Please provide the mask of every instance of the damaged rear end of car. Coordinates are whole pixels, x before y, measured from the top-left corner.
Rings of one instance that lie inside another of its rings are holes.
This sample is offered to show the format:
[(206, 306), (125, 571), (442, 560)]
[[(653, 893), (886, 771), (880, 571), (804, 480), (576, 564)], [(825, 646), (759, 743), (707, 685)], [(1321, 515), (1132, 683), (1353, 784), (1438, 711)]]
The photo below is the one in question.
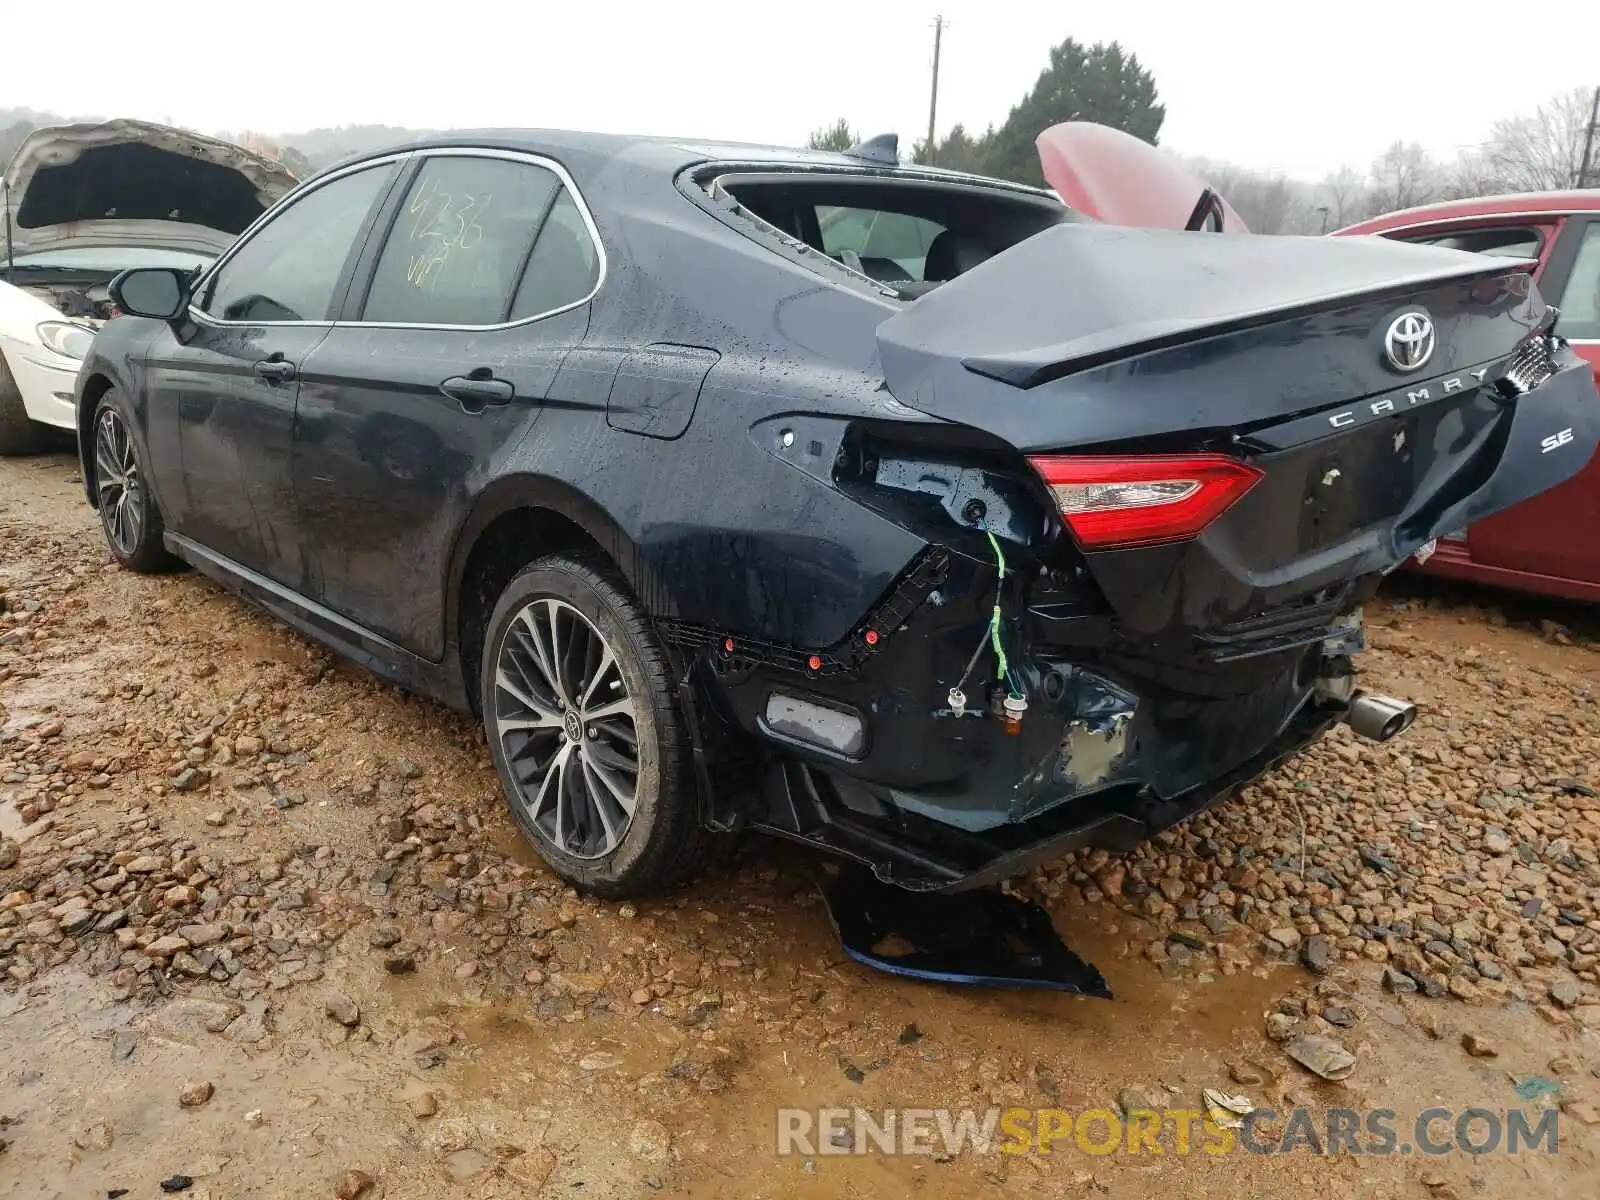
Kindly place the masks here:
[(851, 422), (832, 459), (827, 485), (921, 539), (924, 548), (844, 640), (815, 654), (726, 640), (717, 652), (717, 694), (743, 724), (780, 748), (754, 823), (862, 863), (882, 882), (925, 893), (963, 891), (1006, 878), (1084, 844), (1128, 850), (1298, 751), (1339, 720), (1379, 740), (1404, 731), (1416, 712), (1407, 702), (1358, 692), (1350, 659), (1362, 646), (1361, 607), (1386, 575), (1439, 536), (1557, 484), (1585, 466), (1600, 439), (1600, 410), (1591, 373), (1553, 331), (1556, 315), (1517, 266), (1450, 251), (1286, 238), (1225, 238), (1074, 223), (1050, 227), (906, 304), (877, 331), (887, 400), (875, 416)]

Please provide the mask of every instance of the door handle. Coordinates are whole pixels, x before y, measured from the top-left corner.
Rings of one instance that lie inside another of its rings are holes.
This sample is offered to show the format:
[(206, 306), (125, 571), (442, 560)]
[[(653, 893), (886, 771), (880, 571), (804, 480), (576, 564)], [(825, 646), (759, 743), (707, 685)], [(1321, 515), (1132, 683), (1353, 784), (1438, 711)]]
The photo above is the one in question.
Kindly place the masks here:
[(439, 385), (442, 393), (459, 401), (465, 410), (471, 412), (480, 411), (486, 406), (508, 404), (515, 396), (514, 386), (509, 382), (476, 371), (468, 376), (456, 376), (445, 380)]
[(264, 360), (256, 361), (253, 365), (254, 375), (269, 382), (284, 382), (294, 379), (296, 375), (296, 368), (294, 364), (280, 357), (275, 357)]

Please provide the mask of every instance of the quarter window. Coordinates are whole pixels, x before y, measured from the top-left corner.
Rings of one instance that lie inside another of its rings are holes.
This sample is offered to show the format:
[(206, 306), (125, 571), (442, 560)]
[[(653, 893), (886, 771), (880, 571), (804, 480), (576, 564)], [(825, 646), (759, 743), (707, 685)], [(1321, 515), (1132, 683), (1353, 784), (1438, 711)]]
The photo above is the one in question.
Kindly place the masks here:
[(1577, 256), (1565, 286), (1559, 306), (1561, 313), (1556, 329), (1563, 337), (1586, 340), (1600, 340), (1600, 221), (1592, 220), (1586, 226)]
[(336, 288), (362, 228), (386, 189), (394, 169), (386, 164), (339, 177), (300, 197), (238, 247), (208, 283), (201, 305), (203, 311), (225, 320), (259, 322), (331, 320)]
[(571, 194), (564, 189), (557, 199), (533, 249), (511, 309), (511, 320), (520, 320), (575, 304), (589, 295), (598, 279), (599, 259), (595, 244)]
[(434, 156), (426, 159), (397, 215), (378, 261), (362, 317), (364, 321), (435, 325), (485, 326), (537, 315), (585, 298), (592, 286), (598, 254), (571, 196), (556, 173), (531, 163), (490, 157)]

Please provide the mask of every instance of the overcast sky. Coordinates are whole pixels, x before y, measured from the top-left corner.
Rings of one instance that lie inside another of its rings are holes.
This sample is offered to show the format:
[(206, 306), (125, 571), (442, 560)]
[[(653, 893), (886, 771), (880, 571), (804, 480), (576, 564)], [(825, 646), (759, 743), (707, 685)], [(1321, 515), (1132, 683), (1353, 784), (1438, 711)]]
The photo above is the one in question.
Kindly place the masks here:
[[(1119, 41), (1153, 72), (1168, 115), (1161, 142), (1179, 151), (1315, 179), (1346, 162), (1363, 167), (1397, 137), (1416, 140), (1445, 156), (1483, 139), (1493, 119), (1535, 106), (1557, 89), (1600, 84), (1600, 6), (1456, 6), (1441, 20), (1414, 4), (1353, 0), (1317, 8), (1295, 3), (1121, 0), (1100, 5), (992, 0), (811, 0), (798, 4), (631, 3), (489, 0), (381, 5), (332, 0), (154, 6), (115, 0), (78, 0), (50, 38), (13, 38), (0, 68), (0, 103), (85, 115), (142, 117), (212, 130), (281, 132), (359, 122), (435, 127), (499, 124), (703, 136), (793, 144), (839, 115), (867, 132), (898, 131), (905, 149), (926, 129), (933, 14), (947, 15), (937, 122), (942, 133), (958, 120), (976, 128), (1001, 121), (1042, 69), (1049, 46), (1064, 37)], [(1515, 12), (1527, 17), (1525, 30), (1511, 36)]]

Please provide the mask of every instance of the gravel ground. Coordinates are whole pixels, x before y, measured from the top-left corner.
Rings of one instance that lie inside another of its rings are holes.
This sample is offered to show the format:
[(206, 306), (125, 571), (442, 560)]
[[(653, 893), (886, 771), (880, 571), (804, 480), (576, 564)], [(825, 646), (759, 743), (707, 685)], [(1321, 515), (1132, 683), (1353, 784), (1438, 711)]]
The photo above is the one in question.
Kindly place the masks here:
[[(751, 842), (732, 863), (665, 901), (615, 905), (581, 899), (539, 866), (503, 812), (482, 740), (470, 721), (379, 684), (191, 574), (138, 578), (111, 565), (67, 456), (0, 462), (0, 1197), (155, 1196), (159, 1180), (189, 1176), (188, 1197), (900, 1196), (905, 1194), (1279, 1196), (1595, 1195), (1600, 1189), (1600, 710), (1600, 623), (1578, 610), (1403, 581), (1371, 608), (1364, 683), (1423, 705), (1414, 731), (1382, 747), (1337, 734), (1210, 813), (1124, 859), (1089, 852), (1014, 881), (1111, 980), (1115, 1001), (937, 988), (888, 980), (843, 958), (814, 891), (819, 863), (782, 844)], [(1196, 1106), (1209, 1086), (1279, 1109), (1562, 1107), (1559, 1155), (1406, 1157), (1203, 1155), (1121, 1155), (775, 1156), (777, 1106)]]

